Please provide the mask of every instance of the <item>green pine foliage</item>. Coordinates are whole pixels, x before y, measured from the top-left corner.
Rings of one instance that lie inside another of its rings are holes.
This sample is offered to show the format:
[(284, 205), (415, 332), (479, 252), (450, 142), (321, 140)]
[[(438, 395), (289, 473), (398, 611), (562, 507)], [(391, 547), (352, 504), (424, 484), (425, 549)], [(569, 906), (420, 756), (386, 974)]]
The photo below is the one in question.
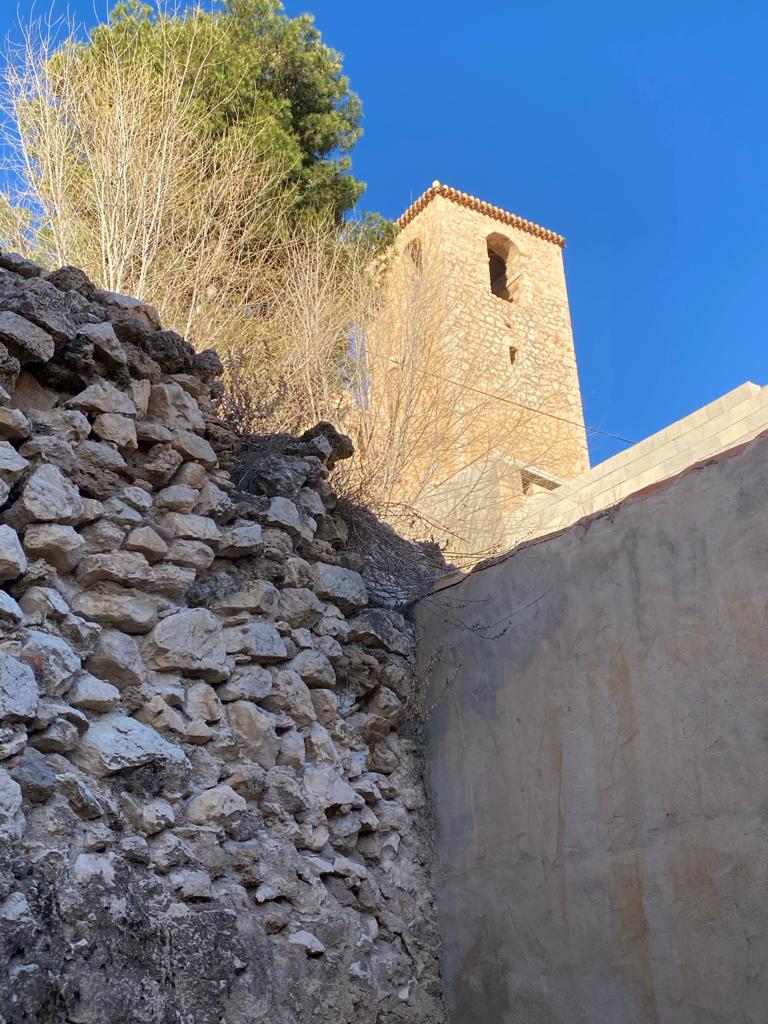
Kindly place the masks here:
[(362, 106), (342, 70), (342, 55), (324, 43), (310, 13), (291, 18), (283, 14), (280, 0), (227, 0), (213, 13), (194, 7), (169, 15), (156, 5), (130, 0), (115, 7), (107, 23), (92, 31), (87, 50), (97, 62), (100, 48), (117, 36), (155, 52), (161, 61), (164, 47), (175, 46), (186, 55), (192, 42), (200, 57), (193, 61), (188, 85), (207, 114), (210, 134), (214, 140), (234, 131), (257, 131), (268, 156), (284, 170), (297, 210), (331, 211), (338, 221), (355, 205), (365, 186), (350, 174), (350, 152), (361, 135)]

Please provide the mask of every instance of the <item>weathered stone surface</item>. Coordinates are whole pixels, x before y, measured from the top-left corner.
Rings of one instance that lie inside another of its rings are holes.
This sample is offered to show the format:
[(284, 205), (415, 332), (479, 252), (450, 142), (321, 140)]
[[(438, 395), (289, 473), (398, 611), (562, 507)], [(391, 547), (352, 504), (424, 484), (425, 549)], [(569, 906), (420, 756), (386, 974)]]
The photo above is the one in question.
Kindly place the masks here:
[(231, 654), (241, 654), (261, 664), (267, 664), (286, 659), (287, 653), (284, 641), (272, 624), (261, 622), (250, 622), (240, 626), (226, 628), (223, 632), (223, 637), (227, 652)]
[(93, 345), (95, 355), (103, 360), (108, 366), (121, 367), (126, 365), (127, 359), (123, 346), (119, 341), (111, 323), (101, 323), (99, 324), (83, 324), (78, 329), (78, 336), (87, 338)]
[(187, 514), (192, 512), (199, 499), (199, 490), (193, 487), (181, 484), (172, 484), (171, 486), (164, 488), (158, 492), (155, 498), (155, 506), (159, 509), (166, 509), (170, 511)]
[(205, 791), (192, 798), (187, 805), (187, 819), (194, 824), (203, 825), (211, 824), (216, 825), (226, 825), (235, 821), (241, 816), (247, 805), (246, 800), (229, 786), (224, 784)]
[(23, 440), (30, 436), (30, 424), (28, 419), (20, 409), (0, 407), (0, 437), (15, 441)]
[(73, 750), (77, 744), (80, 736), (80, 732), (75, 723), (62, 716), (55, 718), (42, 731), (33, 733), (29, 739), (30, 745), (43, 752), (64, 754)]
[(214, 450), (207, 440), (189, 430), (178, 429), (174, 434), (171, 442), (174, 448), (181, 453), (185, 460), (196, 461), (208, 468), (215, 468), (218, 464), (218, 460)]
[(113, 625), (130, 634), (143, 634), (149, 632), (157, 620), (157, 603), (149, 597), (132, 590), (117, 589), (82, 592), (73, 600), (72, 607), (75, 612), (85, 618), (104, 625)]
[(76, 764), (98, 777), (114, 774), (154, 762), (179, 768), (190, 768), (189, 762), (180, 748), (166, 741), (153, 729), (135, 720), (117, 712), (112, 712), (95, 723), (80, 740), (72, 755)]
[(393, 653), (407, 655), (411, 649), (411, 640), (402, 629), (398, 629), (395, 623), (393, 614), (381, 609), (370, 608), (362, 611), (349, 622), (350, 628), (349, 639), (366, 645), (385, 649)]
[(15, 625), (19, 623), (23, 620), (24, 616), (23, 610), (20, 606), (7, 592), (0, 590), (0, 623), (5, 624), (11, 623)]
[(31, 522), (57, 522), (70, 524), (78, 521), (83, 512), (83, 501), (76, 487), (72, 485), (56, 466), (48, 464), (41, 466), (28, 476), (23, 485), (20, 497), (7, 515), (8, 520), (12, 518), (14, 526), (23, 526)]
[(184, 709), (188, 717), (210, 723), (218, 722), (224, 715), (223, 707), (215, 691), (208, 683), (198, 682), (188, 688), (185, 695)]
[(160, 524), (178, 538), (194, 540), (211, 543), (217, 543), (220, 537), (219, 527), (209, 518), (192, 514), (174, 513), (168, 513), (161, 518)]
[(20, 786), (4, 769), (0, 768), (0, 841), (10, 838), (17, 838), (21, 835), (24, 823), (24, 818), (22, 812), (22, 794)]
[(226, 680), (228, 673), (226, 663), (227, 652), (218, 621), (210, 611), (198, 608), (179, 612), (164, 619), (156, 626), (146, 643), (145, 658), (148, 665), (156, 670), (180, 670), (187, 674), (214, 682)]
[(263, 547), (262, 527), (258, 524), (250, 524), (245, 526), (233, 527), (222, 532), (219, 553), (224, 556), (231, 557), (242, 557), (260, 554)]
[(22, 457), (12, 445), (6, 441), (0, 441), (0, 480), (8, 484), (14, 484), (22, 475), (29, 464), (26, 459)]
[(48, 765), (45, 756), (34, 748), (27, 746), (20, 761), (12, 770), (11, 774), (20, 787), (24, 799), (32, 803), (43, 803), (52, 795), (55, 789), (55, 777)]
[(137, 642), (133, 637), (113, 629), (103, 629), (93, 652), (86, 662), (86, 669), (98, 677), (109, 681), (121, 690), (130, 686), (139, 686), (144, 680), (144, 667)]
[(13, 580), (27, 570), (27, 560), (17, 535), (15, 531), (6, 525), (0, 525), (0, 581)]
[(30, 558), (43, 558), (50, 564), (63, 572), (71, 572), (77, 565), (86, 547), (86, 541), (71, 526), (55, 523), (32, 523), (27, 528), (24, 535), (24, 550)]
[(112, 553), (89, 554), (81, 558), (78, 568), (78, 579), (84, 587), (91, 587), (100, 582), (112, 582), (130, 586), (140, 586), (149, 574), (149, 564), (141, 553), (129, 551)]
[(0, 341), (22, 364), (32, 362), (45, 362), (53, 356), (55, 348), (53, 339), (49, 333), (23, 317), (13, 312), (5, 310), (0, 312)]
[(300, 728), (308, 726), (315, 720), (316, 714), (309, 689), (298, 672), (288, 669), (278, 671), (275, 675), (272, 689), (270, 693), (262, 699), (261, 704), (267, 710), (286, 713), (293, 719)]
[[(307, 1024), (319, 1014), (344, 1024), (440, 1024), (426, 866), (429, 854), (415, 824), (423, 800), (415, 757), (392, 724), (390, 703), (377, 687), (403, 675), (411, 654), (393, 654), (367, 630), (348, 643), (344, 609), (315, 595), (315, 576), (335, 562), (358, 569), (360, 558), (344, 550), (344, 523), (325, 514), (336, 502), (325, 479), (334, 451), (331, 429), (268, 441), (249, 469), (250, 495), (239, 494), (227, 472), (241, 445), (216, 409), (222, 388), (210, 382), (222, 365), (213, 354), (198, 355), (139, 302), (101, 293), (74, 267), (49, 273), (0, 253), (0, 309), (12, 310), (49, 333), (58, 348), (50, 363), (25, 369), (0, 339), (0, 496), (6, 529), (21, 540), (29, 564), (0, 598), (0, 728), (0, 761), (12, 770), (23, 797), (0, 777), (12, 813), (0, 826), (0, 949), (10, 967), (0, 984), (0, 1018), (14, 1022), (69, 1020), (92, 1024), (129, 1017), (144, 1024), (188, 1018), (198, 1024), (244, 1024), (253, 1012), (274, 1024)], [(339, 671), (338, 690), (310, 689), (288, 661), (326, 686)], [(330, 954), (289, 938), (307, 930)], [(21, 685), (2, 671), (6, 663), (22, 673)], [(341, 605), (354, 576), (338, 588)]]
[(290, 934), (288, 940), (289, 944), (296, 946), (301, 949), (309, 956), (320, 956), (326, 952), (326, 947), (315, 935), (308, 931), (304, 930), (300, 930)]
[(32, 718), (36, 712), (38, 701), (38, 686), (33, 671), (28, 665), (0, 650), (0, 720), (16, 721)]
[(336, 686), (336, 674), (328, 658), (320, 652), (315, 650), (302, 650), (292, 659), (288, 662), (286, 668), (290, 669), (299, 674), (308, 686), (332, 688)]
[(200, 541), (190, 540), (176, 540), (171, 543), (167, 556), (168, 560), (180, 566), (206, 570), (213, 562), (215, 555), (211, 547)]
[(65, 404), (67, 408), (81, 409), (87, 412), (97, 413), (121, 414), (133, 417), (138, 413), (135, 404), (129, 395), (105, 381), (91, 385), (83, 391), (67, 400)]
[(68, 690), (81, 667), (80, 658), (64, 640), (52, 634), (35, 629), (29, 629), (20, 656), (23, 662), (31, 668), (42, 693), (48, 696), (60, 696)]
[(235, 670), (224, 685), (218, 688), (217, 693), (220, 700), (225, 701), (245, 700), (258, 701), (269, 694), (272, 688), (272, 677), (269, 670), (258, 665), (249, 665)]
[(241, 589), (228, 591), (217, 599), (214, 606), (215, 610), (221, 614), (231, 614), (246, 611), (268, 615), (274, 614), (277, 610), (280, 596), (276, 587), (267, 581), (258, 580)]
[(120, 691), (111, 684), (99, 679), (87, 672), (80, 672), (67, 694), (67, 700), (74, 707), (93, 712), (105, 713), (111, 710), (120, 701)]
[(280, 592), (278, 615), (292, 626), (299, 628), (310, 628), (316, 624), (322, 616), (325, 606), (311, 589), (300, 587), (294, 587)]
[(103, 440), (114, 443), (118, 448), (137, 449), (137, 437), (135, 423), (131, 417), (116, 413), (102, 413), (95, 417), (93, 424), (93, 432)]
[(148, 561), (153, 562), (161, 558), (168, 553), (168, 545), (156, 531), (148, 526), (134, 528), (127, 536), (125, 540), (126, 550), (140, 552)]
[(321, 562), (316, 562), (313, 567), (313, 573), (316, 593), (322, 598), (333, 602), (344, 612), (351, 612), (367, 604), (368, 598), (367, 590), (360, 574), (351, 570)]
[(197, 403), (177, 383), (153, 384), (151, 391), (148, 409), (149, 416), (175, 430), (188, 430), (194, 432), (201, 432), (204, 428), (204, 420)]
[(244, 757), (255, 762), (265, 769), (270, 768), (275, 764), (280, 745), (280, 740), (276, 733), (274, 716), (264, 711), (249, 701), (236, 701), (227, 705), (227, 715), (232, 732)]
[(25, 614), (25, 622), (45, 623), (49, 620), (59, 622), (69, 615), (70, 610), (68, 604), (59, 592), (50, 587), (33, 586), (23, 592), (21, 599), (21, 606)]

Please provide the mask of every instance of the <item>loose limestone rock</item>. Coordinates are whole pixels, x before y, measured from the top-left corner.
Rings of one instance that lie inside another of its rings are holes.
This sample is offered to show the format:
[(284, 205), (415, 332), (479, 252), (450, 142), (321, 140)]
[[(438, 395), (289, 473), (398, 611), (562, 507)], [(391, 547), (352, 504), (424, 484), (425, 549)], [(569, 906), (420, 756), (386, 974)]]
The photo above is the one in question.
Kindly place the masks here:
[(84, 508), (83, 500), (76, 487), (68, 481), (59, 468), (51, 464), (45, 464), (36, 469), (25, 481), (19, 498), (5, 518), (17, 529), (31, 522), (55, 522), (69, 524), (79, 521), (83, 514)]
[(313, 567), (315, 590), (320, 597), (334, 603), (344, 612), (351, 612), (366, 605), (368, 601), (368, 593), (364, 582), (360, 574), (352, 570), (318, 561)]
[(72, 607), (75, 612), (86, 619), (105, 625), (116, 626), (125, 633), (140, 635), (150, 632), (157, 620), (157, 603), (149, 597), (134, 590), (126, 590), (116, 588), (109, 590), (97, 590), (83, 592), (73, 599)]
[(229, 785), (224, 784), (212, 788), (192, 798), (187, 806), (187, 819), (194, 824), (201, 825), (213, 824), (218, 825), (230, 824), (241, 816), (247, 805), (246, 800), (232, 789)]
[(0, 341), (22, 364), (32, 362), (45, 362), (52, 358), (55, 350), (54, 340), (49, 333), (18, 314), (7, 310), (0, 312)]
[(77, 409), (93, 413), (121, 414), (134, 417), (137, 415), (137, 408), (131, 397), (105, 381), (95, 384), (91, 385), (65, 402), (67, 408)]
[(8, 526), (0, 524), (0, 581), (5, 581), (15, 579), (27, 570), (27, 559), (20, 543), (16, 532)]
[(179, 612), (164, 619), (156, 626), (145, 646), (145, 660), (149, 666), (158, 670), (178, 670), (195, 677), (201, 677), (210, 682), (224, 681), (228, 675), (226, 660), (227, 652), (219, 623), (214, 614), (205, 609), (198, 608)]
[(287, 659), (288, 655), (284, 640), (272, 624), (255, 621), (228, 628), (223, 631), (223, 637), (227, 652), (231, 654), (242, 655), (261, 664), (268, 664)]
[(144, 667), (137, 642), (134, 637), (113, 629), (103, 629), (93, 652), (86, 662), (86, 669), (98, 677), (109, 681), (120, 690), (130, 686), (139, 686), (144, 678)]
[(32, 718), (37, 710), (38, 698), (38, 686), (32, 669), (26, 664), (0, 650), (0, 720), (15, 721)]
[(24, 534), (24, 549), (30, 558), (41, 558), (63, 572), (71, 572), (78, 564), (86, 548), (86, 541), (70, 526), (57, 523), (31, 523)]
[(190, 768), (188, 759), (179, 747), (166, 741), (153, 729), (131, 718), (117, 712), (111, 712), (90, 728), (80, 740), (72, 755), (74, 762), (97, 777), (101, 777), (141, 766), (151, 762), (183, 768)]
[(261, 710), (258, 706), (248, 701), (240, 700), (227, 705), (227, 715), (233, 734), (244, 757), (255, 762), (265, 769), (271, 768), (275, 764), (280, 745), (280, 740), (276, 732), (274, 716)]
[(74, 707), (87, 711), (105, 713), (113, 709), (120, 699), (120, 691), (114, 686), (99, 679), (87, 672), (81, 672), (67, 694), (67, 700)]

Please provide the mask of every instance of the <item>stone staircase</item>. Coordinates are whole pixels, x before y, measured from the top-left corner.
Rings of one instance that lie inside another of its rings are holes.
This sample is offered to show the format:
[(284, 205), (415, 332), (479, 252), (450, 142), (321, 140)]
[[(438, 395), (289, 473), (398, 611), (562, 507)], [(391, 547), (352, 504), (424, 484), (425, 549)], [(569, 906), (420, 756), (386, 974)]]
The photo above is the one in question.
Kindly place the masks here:
[(747, 381), (720, 398), (550, 492), (542, 492), (528, 499), (518, 533), (517, 542), (564, 528), (584, 516), (612, 506), (634, 492), (675, 475), (693, 464), (749, 440), (768, 427), (768, 389)]

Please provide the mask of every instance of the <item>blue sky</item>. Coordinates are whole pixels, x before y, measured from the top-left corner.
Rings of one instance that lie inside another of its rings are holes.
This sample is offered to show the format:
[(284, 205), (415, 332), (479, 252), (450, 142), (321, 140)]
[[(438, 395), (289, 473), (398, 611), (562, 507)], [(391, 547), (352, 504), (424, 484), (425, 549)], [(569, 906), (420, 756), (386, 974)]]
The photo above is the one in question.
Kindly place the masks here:
[[(637, 441), (748, 379), (768, 384), (765, 306), (768, 275), (768, 59), (768, 5), (761, 3), (661, 0), (631, 3), (554, 0), (460, 3), (455, 0), (391, 0), (385, 5), (356, 0), (286, 0), (288, 14), (310, 8), (328, 43), (345, 52), (345, 67), (365, 107), (365, 136), (352, 157), (356, 175), (369, 183), (363, 206), (394, 217), (435, 178), (550, 227), (567, 236), (566, 265), (587, 424)], [(595, 435), (591, 440), (593, 461), (603, 459), (621, 447)], [(5, 34), (17, 15), (10, 1), (0, 10), (0, 33)], [(68, 7), (92, 22), (93, 0), (79, 0)], [(22, 17), (32, 0), (19, 0)]]

